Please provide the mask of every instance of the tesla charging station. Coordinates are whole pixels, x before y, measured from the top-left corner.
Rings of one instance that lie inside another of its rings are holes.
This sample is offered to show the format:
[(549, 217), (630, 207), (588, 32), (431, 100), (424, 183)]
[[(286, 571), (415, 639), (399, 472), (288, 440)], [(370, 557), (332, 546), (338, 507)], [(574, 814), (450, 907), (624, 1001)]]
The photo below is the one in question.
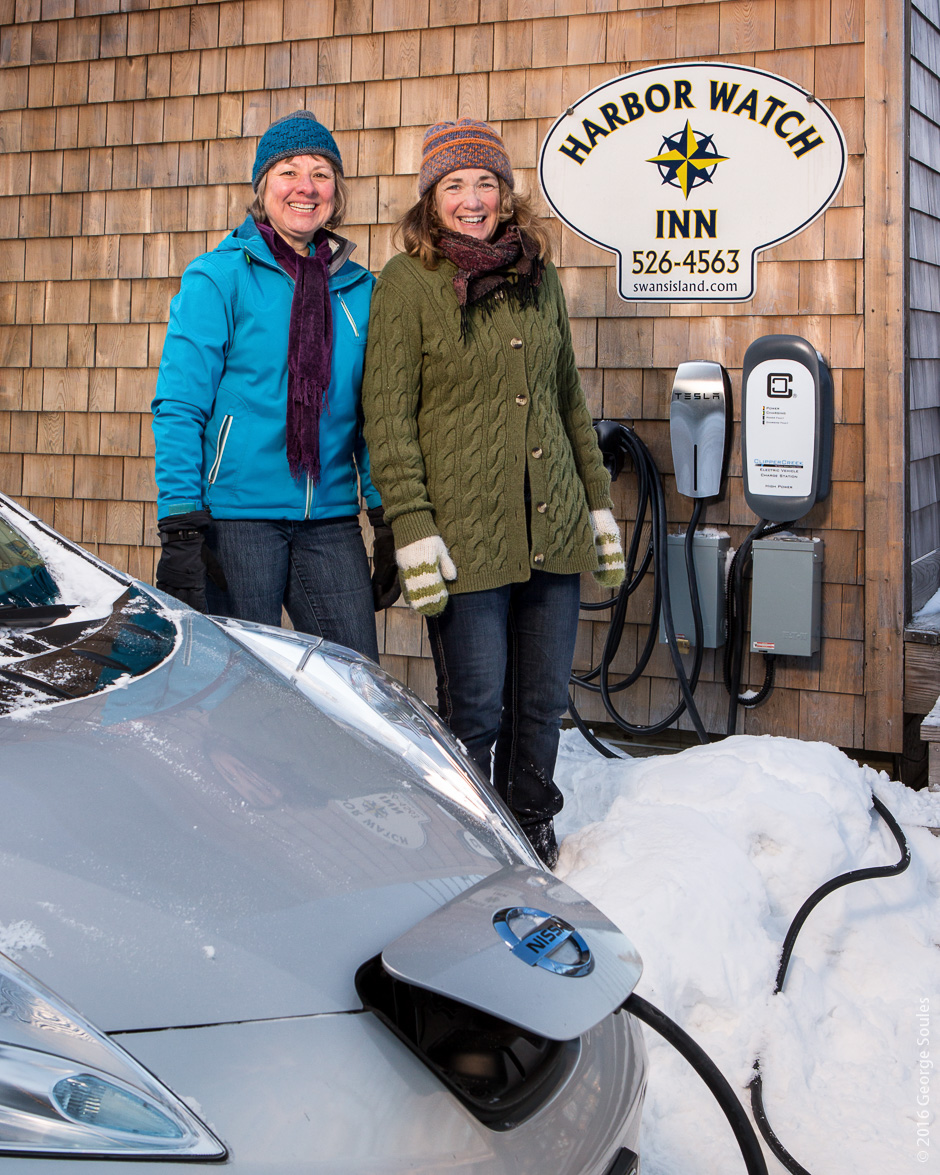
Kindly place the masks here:
[[(710, 361), (685, 361), (677, 367), (670, 400), (670, 436), (677, 491), (694, 500), (713, 499), (721, 494), (728, 463), (731, 419), (731, 383), (727, 372), (720, 364)], [(702, 624), (702, 643), (704, 648), (717, 648), (724, 644), (726, 633), (725, 609), (724, 604), (728, 535), (696, 533), (693, 537), (693, 556)], [(671, 603), (676, 634), (684, 642), (691, 642), (695, 627), (691, 594), (687, 588), (684, 558), (685, 534), (668, 535), (668, 571), (673, 589)], [(661, 622), (660, 641), (666, 643), (665, 629)]]

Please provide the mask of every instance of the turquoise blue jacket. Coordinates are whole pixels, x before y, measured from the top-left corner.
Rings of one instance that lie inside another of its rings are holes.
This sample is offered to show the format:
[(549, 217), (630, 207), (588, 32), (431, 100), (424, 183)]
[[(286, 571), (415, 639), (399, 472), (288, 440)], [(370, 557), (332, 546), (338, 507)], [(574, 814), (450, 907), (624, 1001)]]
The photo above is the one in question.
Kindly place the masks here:
[(197, 257), (184, 272), (179, 293), (174, 297), (152, 405), (159, 518), (207, 508), (216, 519), (320, 519), (358, 514), (359, 486), (369, 508), (381, 502), (371, 481), (367, 451), (362, 436), (361, 387), (370, 301), (375, 278), (365, 269), (346, 259), (353, 248), (339, 238), (329, 278), (333, 324), (332, 376), (320, 423), (321, 478), (316, 486), (309, 477), (292, 478), (286, 455), (287, 359), (289, 320), (295, 282), (279, 266), (251, 216), (210, 252)]

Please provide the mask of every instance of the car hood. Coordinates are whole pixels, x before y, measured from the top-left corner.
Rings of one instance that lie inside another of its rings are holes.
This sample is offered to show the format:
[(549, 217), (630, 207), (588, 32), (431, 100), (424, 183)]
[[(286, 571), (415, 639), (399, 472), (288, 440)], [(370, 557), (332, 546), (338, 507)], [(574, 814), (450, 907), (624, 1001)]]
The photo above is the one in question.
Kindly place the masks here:
[(401, 754), (322, 708), (209, 619), (187, 611), (177, 616), (181, 637), (172, 656), (143, 676), (78, 701), (45, 706), (0, 719), (3, 819), (0, 823), (0, 948), (107, 1032), (336, 1012), (361, 1007), (353, 985), (356, 968), (426, 917), (495, 871), (520, 863), (495, 822), (472, 811)]

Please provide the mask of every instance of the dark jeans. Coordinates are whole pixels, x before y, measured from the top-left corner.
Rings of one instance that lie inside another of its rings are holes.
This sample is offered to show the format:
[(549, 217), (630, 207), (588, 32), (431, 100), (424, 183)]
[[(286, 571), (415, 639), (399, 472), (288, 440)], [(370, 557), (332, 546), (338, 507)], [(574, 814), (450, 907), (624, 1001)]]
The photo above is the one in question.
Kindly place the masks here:
[(426, 619), (437, 673), (439, 712), (488, 780), (491, 776), (491, 748), (495, 747), (492, 763), (492, 784), (523, 824), (556, 815), (564, 801), (553, 780), (561, 718), (568, 706), (568, 683), (574, 652), (579, 610), (580, 576), (533, 571), (529, 581), (496, 589), (451, 595), (442, 614)]
[(210, 578), (207, 583), (207, 605), (211, 613), (280, 627), (282, 604), (296, 629), (351, 648), (378, 661), (378, 653), (369, 564), (356, 516), (318, 521), (240, 520), (215, 520), (209, 528), (205, 541), (219, 559), (229, 587), (224, 593)]

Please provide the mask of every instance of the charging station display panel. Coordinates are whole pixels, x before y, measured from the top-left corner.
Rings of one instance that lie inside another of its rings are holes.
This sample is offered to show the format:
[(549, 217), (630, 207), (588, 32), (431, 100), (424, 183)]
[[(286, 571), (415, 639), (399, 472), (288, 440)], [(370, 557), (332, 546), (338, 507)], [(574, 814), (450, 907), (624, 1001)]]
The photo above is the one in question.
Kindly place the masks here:
[(785, 359), (763, 361), (751, 371), (747, 380), (744, 423), (748, 439), (747, 467), (745, 471), (749, 495), (802, 500), (813, 493), (814, 454), (816, 427), (816, 386), (811, 372), (801, 363)]
[(650, 67), (609, 80), (576, 101), (555, 121), (544, 140), (539, 161), (539, 180), (551, 209), (580, 236), (618, 255), (618, 293), (623, 300), (646, 302), (740, 302), (754, 297), (757, 253), (801, 232), (829, 206), (844, 180), (847, 156), (843, 133), (832, 113), (798, 84), (771, 73), (738, 64), (705, 61)]

